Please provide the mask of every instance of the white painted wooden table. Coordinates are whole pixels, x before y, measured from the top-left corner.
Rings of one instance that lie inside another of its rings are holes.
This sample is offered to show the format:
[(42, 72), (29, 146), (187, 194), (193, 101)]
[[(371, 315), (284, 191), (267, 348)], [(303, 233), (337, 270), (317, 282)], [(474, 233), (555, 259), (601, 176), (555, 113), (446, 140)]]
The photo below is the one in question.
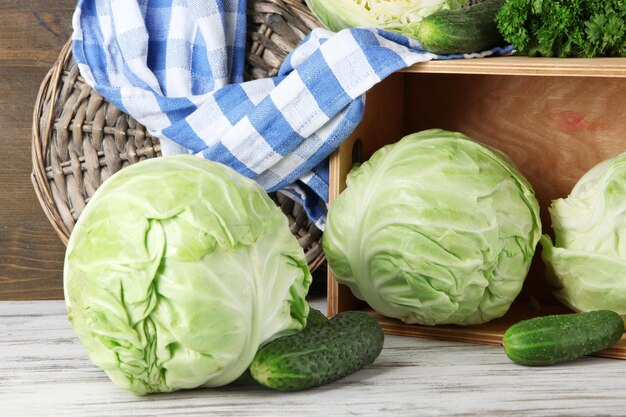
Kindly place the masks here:
[(510, 362), (500, 348), (393, 336), (386, 337), (384, 350), (374, 364), (333, 384), (298, 393), (281, 393), (250, 384), (140, 397), (136, 397), (116, 387), (105, 374), (92, 364), (66, 320), (64, 305), (62, 301), (39, 301), (35, 302), (0, 302), (0, 417), (41, 416), (287, 416), (291, 417), (314, 416), (456, 416), (595, 415), (626, 416), (626, 361), (589, 357), (558, 366), (538, 368), (523, 367)]

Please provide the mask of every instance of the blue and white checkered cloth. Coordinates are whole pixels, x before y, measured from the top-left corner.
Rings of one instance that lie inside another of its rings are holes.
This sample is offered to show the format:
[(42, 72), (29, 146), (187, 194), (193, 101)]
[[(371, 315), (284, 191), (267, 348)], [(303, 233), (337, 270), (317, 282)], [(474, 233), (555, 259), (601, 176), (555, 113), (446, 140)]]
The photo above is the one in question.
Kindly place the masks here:
[(86, 82), (106, 98), (145, 126), (149, 132), (161, 140), (163, 154), (192, 153), (228, 165), (247, 177), (254, 179), (268, 191), (282, 190), (301, 203), (317, 226), (323, 230), (328, 196), (328, 157), (354, 129), (361, 119), (364, 108), (364, 93), (390, 74), (415, 63), (436, 59), (466, 58), (510, 53), (510, 46), (470, 55), (438, 56), (424, 51), (416, 41), (381, 30), (360, 28), (333, 32), (317, 28), (288, 56), (276, 77), (244, 82), (246, 0), (79, 0), (73, 19), (73, 55)]

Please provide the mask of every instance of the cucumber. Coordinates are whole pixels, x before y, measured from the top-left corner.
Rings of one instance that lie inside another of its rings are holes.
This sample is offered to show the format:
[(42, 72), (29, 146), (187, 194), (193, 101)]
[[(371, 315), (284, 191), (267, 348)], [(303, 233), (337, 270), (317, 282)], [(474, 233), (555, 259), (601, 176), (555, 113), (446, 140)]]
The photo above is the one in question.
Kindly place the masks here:
[(624, 331), (624, 322), (618, 313), (607, 310), (598, 310), (589, 312), (545, 316), (522, 321), (508, 328), (503, 337), (503, 345), (506, 355), (515, 362), (525, 365), (552, 365), (575, 359), (610, 347), (620, 339)]
[[(322, 313), (318, 310), (313, 308), (309, 308), (309, 312), (307, 318), (305, 329), (315, 326), (324, 324), (328, 322), (328, 318)], [(250, 382), (254, 380), (251, 375), (249, 368), (232, 384), (242, 385), (246, 385)]]
[(453, 10), (444, 10), (425, 17), (420, 23), (416, 33), (416, 38), (425, 50), (430, 52), (444, 55), (448, 54), (480, 52), (505, 43), (497, 28), (495, 17), (505, 0), (486, 0), (479, 3)]
[(324, 323), (308, 326), (302, 331), (296, 334), (279, 338), (261, 347), (255, 356), (249, 368), (252, 377), (259, 383), (267, 387), (284, 391), (295, 391), (322, 385), (339, 379), (356, 371), (375, 360), (382, 350), (384, 337), (381, 327), (375, 319), (363, 312), (348, 311), (341, 313)]
[(322, 313), (320, 311), (313, 308), (309, 308), (309, 313), (307, 317), (307, 322), (305, 328), (318, 325), (320, 324), (324, 324), (328, 322), (328, 318)]

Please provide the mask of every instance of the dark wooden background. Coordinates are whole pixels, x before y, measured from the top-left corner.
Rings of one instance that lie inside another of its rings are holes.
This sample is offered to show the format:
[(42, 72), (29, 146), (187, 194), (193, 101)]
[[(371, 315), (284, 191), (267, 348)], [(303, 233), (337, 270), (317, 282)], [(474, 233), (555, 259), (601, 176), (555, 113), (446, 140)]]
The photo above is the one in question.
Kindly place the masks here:
[(42, 80), (55, 61), (62, 46), (72, 34), (71, 21), (76, 0), (0, 0), (0, 300), (59, 299), (63, 298), (62, 285), (62, 267), (65, 248), (57, 236), (40, 206), (30, 181), (31, 163), (31, 130), (33, 107)]

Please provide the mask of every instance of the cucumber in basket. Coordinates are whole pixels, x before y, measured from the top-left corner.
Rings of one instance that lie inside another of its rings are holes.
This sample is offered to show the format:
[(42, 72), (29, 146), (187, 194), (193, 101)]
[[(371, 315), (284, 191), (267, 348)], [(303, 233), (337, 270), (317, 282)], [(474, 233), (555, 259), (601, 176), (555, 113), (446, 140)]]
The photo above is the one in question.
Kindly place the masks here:
[(495, 17), (505, 0), (486, 0), (479, 3), (457, 9), (440, 11), (425, 17), (421, 22), (416, 34), (416, 38), (427, 51), (438, 54), (470, 53), (483, 51), (504, 44), (503, 39), (497, 28)]
[(279, 338), (260, 348), (249, 368), (252, 377), (261, 384), (274, 389), (286, 391), (296, 391), (329, 383), (352, 373), (375, 360), (382, 350), (384, 336), (381, 328), (377, 321), (366, 313), (355, 311), (341, 312), (332, 319), (326, 321), (309, 316), (310, 322), (303, 331), (296, 334)]
[(624, 323), (620, 315), (615, 312), (607, 310), (596, 311), (539, 317), (522, 321), (509, 327), (503, 337), (503, 345), (506, 355), (515, 362), (525, 365), (552, 365), (575, 359), (610, 347), (620, 339), (624, 331)]

